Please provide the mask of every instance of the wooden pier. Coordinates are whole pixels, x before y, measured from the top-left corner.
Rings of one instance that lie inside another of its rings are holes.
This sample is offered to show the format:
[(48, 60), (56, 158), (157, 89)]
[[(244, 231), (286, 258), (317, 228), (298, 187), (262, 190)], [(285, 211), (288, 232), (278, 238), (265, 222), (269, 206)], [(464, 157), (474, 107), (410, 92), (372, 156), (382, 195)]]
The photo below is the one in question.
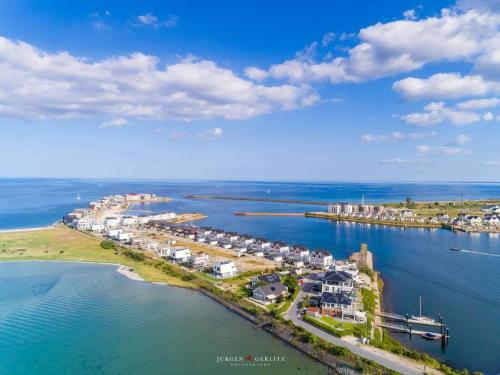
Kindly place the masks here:
[(411, 325), (405, 326), (394, 324), (386, 323), (384, 322), (377, 325), (380, 327), (385, 328), (390, 330), (394, 332), (405, 333), (412, 335), (424, 336), (424, 338), (426, 334), (429, 334), (440, 335), (441, 339), (444, 340), (448, 340), (450, 336), (449, 335), (447, 330), (446, 333), (417, 330), (413, 329)]
[(378, 314), (378, 315), (383, 318), (389, 320), (405, 322), (411, 324), (420, 325), (424, 325), (436, 327), (440, 327), (443, 325), (442, 322), (439, 322), (432, 319), (433, 320), (424, 320), (411, 318), (408, 316), (404, 316), (402, 315), (389, 313), (385, 312), (382, 312)]
[(239, 216), (287, 216), (291, 217), (296, 216), (296, 217), (305, 216), (305, 213), (296, 213), (276, 212), (234, 212), (234, 215)]

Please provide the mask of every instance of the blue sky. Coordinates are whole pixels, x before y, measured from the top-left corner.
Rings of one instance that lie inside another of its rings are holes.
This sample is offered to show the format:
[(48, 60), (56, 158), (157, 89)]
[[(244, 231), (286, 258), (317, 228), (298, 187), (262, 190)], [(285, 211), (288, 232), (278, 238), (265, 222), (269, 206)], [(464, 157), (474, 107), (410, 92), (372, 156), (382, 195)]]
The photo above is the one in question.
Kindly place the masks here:
[(500, 120), (500, 13), (498, 1), (462, 0), (457, 3), (442, 1), (353, 1), (305, 2), (297, 1), (255, 2), (91, 1), (72, 3), (70, 8), (65, 1), (5, 1), (0, 4), (0, 176), (26, 176), (140, 178), (316, 180), (408, 180), (499, 181), (500, 159), (498, 152)]

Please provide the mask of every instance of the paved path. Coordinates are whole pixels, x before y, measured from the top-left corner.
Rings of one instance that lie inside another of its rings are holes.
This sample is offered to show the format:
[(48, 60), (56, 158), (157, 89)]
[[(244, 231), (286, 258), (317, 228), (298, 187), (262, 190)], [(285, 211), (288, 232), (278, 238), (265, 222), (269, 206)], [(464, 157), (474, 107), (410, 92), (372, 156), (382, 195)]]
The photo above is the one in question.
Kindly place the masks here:
[[(402, 358), (396, 355), (371, 346), (362, 344), (353, 339), (349, 340), (336, 337), (319, 328), (308, 323), (299, 318), (297, 312), (297, 304), (302, 301), (306, 294), (302, 290), (294, 302), (293, 300), (290, 308), (286, 314), (286, 319), (292, 321), (295, 325), (300, 326), (317, 336), (335, 345), (347, 348), (354, 353), (363, 357), (374, 361), (389, 369), (391, 369), (406, 375), (414, 375), (425, 374), (424, 370), (424, 366), (408, 359)], [(431, 370), (429, 367), (427, 371)]]

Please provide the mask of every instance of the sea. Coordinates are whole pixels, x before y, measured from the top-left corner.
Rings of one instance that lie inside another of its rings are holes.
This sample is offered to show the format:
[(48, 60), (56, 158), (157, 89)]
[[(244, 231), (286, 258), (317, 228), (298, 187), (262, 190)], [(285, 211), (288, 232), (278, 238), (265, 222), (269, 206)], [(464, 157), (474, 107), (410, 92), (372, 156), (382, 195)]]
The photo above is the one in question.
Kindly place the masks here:
[[(408, 198), (425, 201), (500, 198), (500, 183), (376, 183), (322, 182), (173, 181), (80, 180), (60, 179), (0, 179), (0, 229), (26, 228), (48, 225), (58, 220), (66, 213), (77, 207), (85, 207), (89, 202), (105, 195), (132, 192), (150, 192), (174, 198), (173, 202), (137, 205), (130, 207), (130, 214), (139, 214), (164, 211), (205, 213), (209, 217), (193, 224), (213, 227), (306, 246), (312, 249), (327, 249), (338, 259), (346, 258), (363, 243), (367, 243), (374, 256), (375, 268), (380, 271), (385, 284), (383, 298), (384, 310), (400, 314), (418, 315), (420, 298), (422, 302), (422, 315), (436, 318), (441, 314), (450, 330), (450, 339), (447, 346), (402, 334), (394, 336), (406, 345), (429, 354), (455, 367), (481, 371), (489, 375), (500, 374), (500, 236), (493, 234), (478, 234), (456, 233), (442, 229), (409, 229), (332, 221), (300, 217), (256, 217), (234, 216), (235, 211), (298, 212), (322, 210), (321, 206), (261, 202), (197, 199), (187, 199), (184, 195), (211, 195), (318, 201), (385, 202), (400, 202)], [(21, 314), (17, 329), (22, 331), (22, 324), (36, 325), (46, 319), (43, 315), (29, 314), (23, 304), (4, 302), (0, 293), (0, 306), (8, 312), (0, 313), (0, 325), (11, 313)], [(172, 292), (187, 296), (192, 292), (170, 288), (161, 289), (167, 300)], [(212, 341), (210, 335), (192, 334), (190, 338), (209, 345)], [(264, 334), (263, 340), (269, 342), (270, 348), (283, 348), (278, 341)], [(228, 319), (243, 320), (222, 308), (217, 312)], [(286, 370), (290, 373), (308, 371), (310, 365), (299, 368), (294, 365)], [(157, 350), (168, 358), (169, 351), (162, 345), (148, 350)], [(42, 264), (28, 264), (26, 272), (35, 272)], [(87, 341), (80, 339), (82, 351), (91, 350)], [(8, 282), (22, 284), (24, 279), (11, 277)], [(451, 251), (451, 247), (472, 250), (468, 253)], [(85, 289), (85, 284), (73, 283), (74, 290)], [(4, 290), (2, 277), (4, 268), (0, 268), (0, 290)], [(120, 315), (120, 306), (110, 302), (109, 310), (117, 306), (116, 314)], [(77, 354), (59, 350), (58, 357)], [(98, 328), (105, 336), (107, 320)], [(287, 356), (299, 356), (301, 363), (306, 363), (300, 354), (291, 352)], [(14, 302), (17, 286), (10, 296)], [(150, 286), (154, 297), (157, 286)], [(35, 351), (38, 344), (34, 343), (30, 350)], [(125, 300), (135, 299), (131, 293)], [(133, 282), (119, 279), (126, 285)], [(16, 328), (16, 324), (9, 323), (8, 327)], [(126, 331), (127, 326), (116, 324)], [(242, 329), (240, 337), (247, 337)], [(138, 353), (130, 353), (130, 360)], [(169, 345), (176, 346), (175, 339)], [(29, 298), (37, 300), (36, 294)], [(28, 352), (19, 351), (21, 356)], [(71, 284), (65, 287), (71, 291)], [(214, 304), (207, 300), (206, 305)], [(30, 279), (37, 283), (36, 277)]]

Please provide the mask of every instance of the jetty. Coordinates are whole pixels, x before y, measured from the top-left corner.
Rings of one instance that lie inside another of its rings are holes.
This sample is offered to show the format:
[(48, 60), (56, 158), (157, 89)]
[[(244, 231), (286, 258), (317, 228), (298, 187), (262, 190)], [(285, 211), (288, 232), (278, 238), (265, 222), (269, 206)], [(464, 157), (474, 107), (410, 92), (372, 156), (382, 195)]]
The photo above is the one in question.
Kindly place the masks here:
[(224, 196), (220, 196), (198, 195), (185, 195), (184, 198), (189, 199), (203, 199), (224, 200), (247, 201), (261, 202), (282, 203), (294, 204), (313, 205), (328, 206), (331, 202), (321, 201), (309, 201), (305, 200), (285, 199), (262, 198), (254, 197), (246, 197)]
[(234, 215), (239, 216), (286, 216), (295, 217), (293, 216), (300, 217), (304, 217), (306, 213), (295, 213), (275, 212), (234, 212)]
[(433, 332), (413, 329), (411, 325), (405, 326), (396, 324), (392, 324), (383, 322), (378, 324), (379, 327), (385, 328), (390, 330), (394, 332), (405, 333), (412, 335), (422, 336), (424, 337), (429, 334), (435, 335), (439, 335), (441, 339), (449, 340), (449, 335), (449, 331), (446, 327), (446, 333), (442, 332), (436, 333), (438, 332)]
[(429, 326), (440, 327), (443, 325), (442, 322), (439, 322), (433, 319), (420, 319), (412, 317), (389, 313), (387, 312), (382, 312), (378, 314), (376, 314), (383, 318), (389, 320), (404, 322), (406, 323), (418, 325), (424, 325)]

